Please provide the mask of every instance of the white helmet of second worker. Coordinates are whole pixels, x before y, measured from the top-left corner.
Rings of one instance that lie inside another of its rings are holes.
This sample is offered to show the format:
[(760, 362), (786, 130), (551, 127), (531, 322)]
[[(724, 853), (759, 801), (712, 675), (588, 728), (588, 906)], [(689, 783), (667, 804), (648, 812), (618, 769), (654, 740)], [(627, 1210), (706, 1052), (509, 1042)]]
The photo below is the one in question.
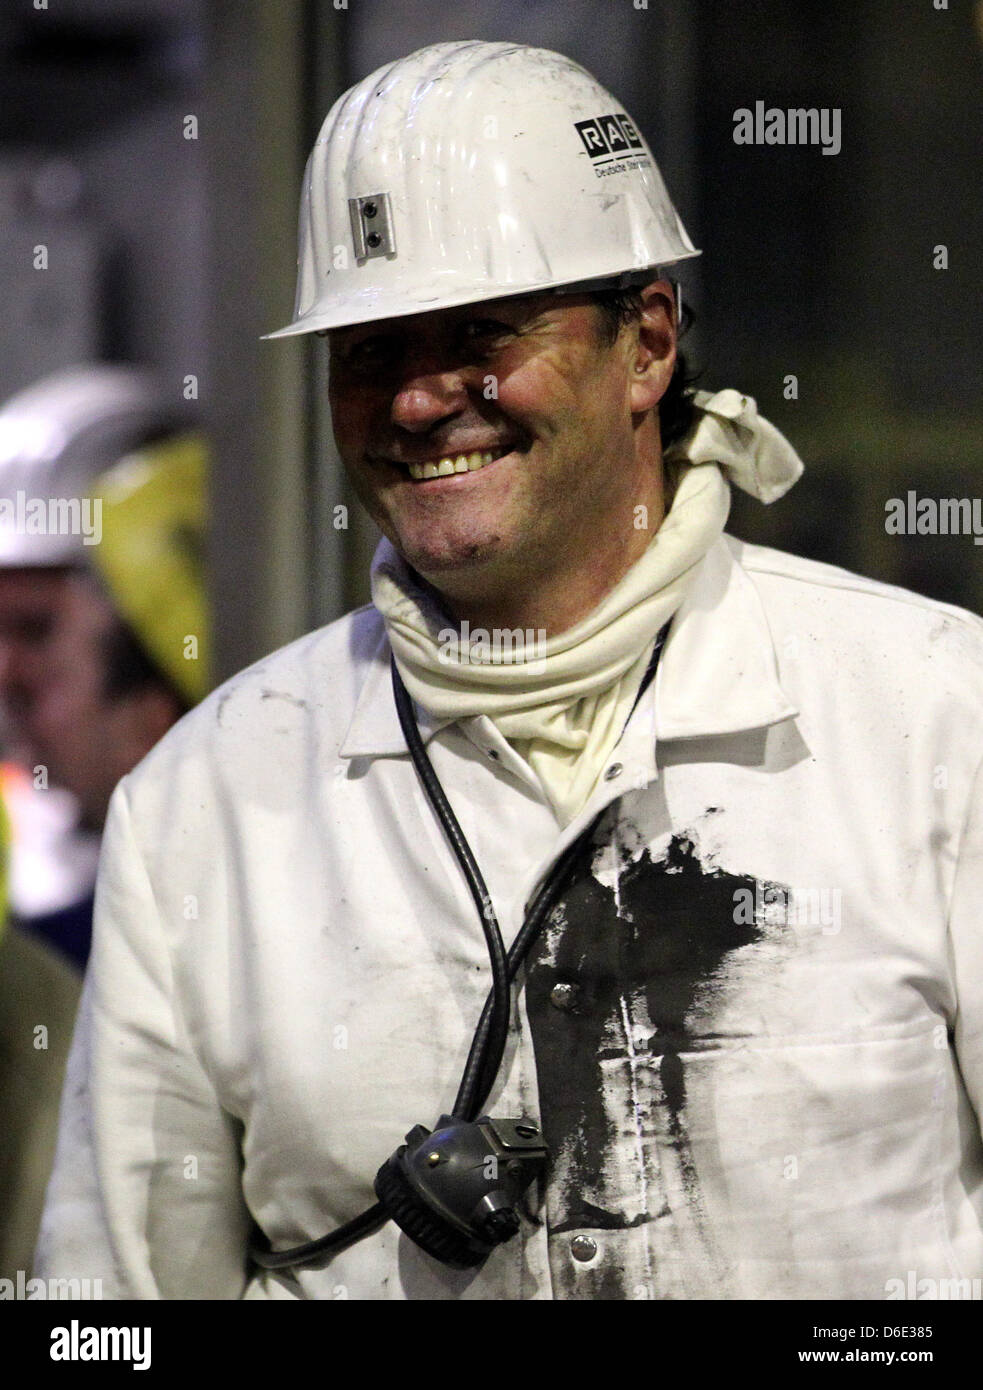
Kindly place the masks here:
[(293, 322), (268, 337), (276, 338), (551, 289), (639, 282), (646, 272), (698, 255), (677, 215), (649, 147), (618, 101), (581, 66), (559, 53), (514, 44), (471, 41), (433, 45), (381, 68), (344, 94), (328, 114), (307, 165), (301, 204), (297, 290)]
[(133, 366), (96, 363), (59, 370), (14, 395), (0, 409), (0, 567), (47, 567), (82, 563), (87, 556), (84, 515), (85, 497), (95, 476), (149, 439), (174, 426), (174, 406), (152, 374)]

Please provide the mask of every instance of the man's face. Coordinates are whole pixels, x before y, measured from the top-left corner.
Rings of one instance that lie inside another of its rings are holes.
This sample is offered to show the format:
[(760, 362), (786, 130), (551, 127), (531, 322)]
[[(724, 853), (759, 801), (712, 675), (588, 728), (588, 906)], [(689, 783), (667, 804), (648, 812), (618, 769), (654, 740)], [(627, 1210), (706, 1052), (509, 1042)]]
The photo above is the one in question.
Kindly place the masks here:
[(69, 789), (79, 801), (82, 824), (99, 829), (114, 784), (133, 764), (125, 703), (106, 698), (104, 640), (115, 618), (111, 606), (87, 577), (69, 569), (21, 569), (0, 569), (0, 696), (4, 709), (9, 755), (32, 771), (39, 765), (46, 767), (49, 783)]
[[(330, 401), (338, 449), (358, 494), (378, 526), (411, 565), (437, 588), (454, 592), (455, 578), (467, 572), (521, 585), (531, 576), (558, 575), (593, 552), (600, 538), (620, 526), (620, 541), (641, 483), (634, 448), (633, 380), (638, 334), (623, 333), (613, 345), (604, 336), (600, 311), (588, 296), (546, 295), (494, 301), (332, 331)], [(427, 476), (439, 467), (447, 476), (412, 477), (421, 465)]]

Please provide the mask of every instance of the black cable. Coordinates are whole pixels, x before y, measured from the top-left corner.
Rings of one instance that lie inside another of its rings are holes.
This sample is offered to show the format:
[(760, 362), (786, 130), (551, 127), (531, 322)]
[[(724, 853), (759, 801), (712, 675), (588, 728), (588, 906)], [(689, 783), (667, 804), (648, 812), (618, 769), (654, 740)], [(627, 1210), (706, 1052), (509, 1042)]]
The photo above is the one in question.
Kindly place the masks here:
[[(484, 880), (424, 749), (410, 703), (393, 655), (390, 662), (397, 713), (410, 751), (433, 808), (459, 860), (481, 917), (492, 960), (493, 984), (476, 1028), (453, 1112), (456, 1117), (473, 1120), (482, 1109), (498, 1075), (507, 1044), (510, 1002), (509, 987), (542, 925), (582, 843), (592, 835), (605, 811), (600, 811), (591, 823), (568, 845), (541, 886), (506, 957), (506, 982), (500, 987), (493, 947), (504, 950), (500, 930)], [(657, 636), (649, 662), (625, 725), (653, 678), (670, 625), (666, 623)]]
[[(529, 949), (555, 903), (556, 897), (583, 843), (591, 837), (605, 812), (605, 807), (567, 847), (542, 883), (529, 908), (522, 925), (509, 950), (507, 958), (509, 983), (513, 981)], [(483, 1069), (477, 1098), (476, 1113), (483, 1107), (493, 1086), (501, 1065), (500, 1057), (492, 1071), (490, 1064)], [(493, 995), (490, 991), (483, 1010), (479, 1028), (493, 1005)]]
[(250, 1256), (254, 1263), (265, 1269), (282, 1269), (298, 1264), (312, 1263), (316, 1258), (333, 1256), (351, 1244), (381, 1228), (389, 1219), (389, 1215), (381, 1203), (377, 1203), (329, 1234), (317, 1240), (281, 1251), (273, 1251), (265, 1241), (265, 1236), (255, 1236), (250, 1246)]
[(469, 1121), (475, 1118), (483, 1098), (476, 1095), (483, 1071), (497, 1058), (496, 1072), (507, 1045), (510, 1003), (506, 952), (491, 898), (481, 872), (423, 746), (410, 701), (393, 656), (391, 663), (392, 685), (401, 726), (418, 773), (432, 807), (460, 864), (481, 920), (492, 968), (491, 1008), (488, 1017), (484, 1011), (471, 1046), (452, 1112), (453, 1116)]

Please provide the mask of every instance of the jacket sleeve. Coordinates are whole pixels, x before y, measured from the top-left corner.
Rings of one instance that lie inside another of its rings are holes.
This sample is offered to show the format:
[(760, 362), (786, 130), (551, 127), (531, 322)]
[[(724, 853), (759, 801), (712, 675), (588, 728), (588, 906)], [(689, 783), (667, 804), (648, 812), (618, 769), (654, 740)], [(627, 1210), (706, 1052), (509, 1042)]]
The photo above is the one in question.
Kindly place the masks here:
[(960, 843), (949, 916), (949, 936), (953, 978), (955, 982), (957, 1004), (954, 1031), (955, 1048), (963, 1080), (975, 1110), (978, 1123), (983, 1124), (983, 764), (982, 760), (977, 768), (966, 821)]
[(167, 933), (133, 832), (125, 778), (112, 798), (100, 862), (92, 952), (66, 1076), (55, 1165), (47, 1195), (35, 1268), (40, 1277), (100, 1280), (102, 1298), (238, 1298), (246, 1285), (245, 1248), (250, 1221), (241, 1194), (238, 1137), (187, 1037), (176, 993)]

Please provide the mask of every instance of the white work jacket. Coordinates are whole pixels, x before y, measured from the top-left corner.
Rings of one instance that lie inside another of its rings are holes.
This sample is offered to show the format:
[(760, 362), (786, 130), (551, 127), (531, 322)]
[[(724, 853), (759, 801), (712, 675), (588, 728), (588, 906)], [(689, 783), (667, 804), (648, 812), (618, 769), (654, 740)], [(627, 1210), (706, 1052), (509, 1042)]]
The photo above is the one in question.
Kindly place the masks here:
[(59, 1152), (44, 1219), (40, 1274), (102, 1278), (104, 1294), (142, 1298), (836, 1298), (951, 1297), (983, 1275), (983, 930), (983, 621), (961, 610), (725, 536), (711, 548), (672, 626), (657, 670), (582, 815), (561, 830), (537, 779), (485, 716), (443, 725), (419, 712), (427, 749), (486, 879), (507, 942), (543, 874), (602, 807), (609, 807), (570, 898), (556, 910), (517, 984), (511, 1041), (487, 1113), (543, 1117), (553, 1168), (520, 1233), (475, 1271), (450, 1270), (419, 1250), (391, 1223), (324, 1266), (266, 1275), (246, 1266), (252, 1218), (277, 1249), (318, 1238), (373, 1204), (373, 1175), (410, 1129), (450, 1110), (490, 976), (476, 907), (419, 783), (394, 711), (385, 628), (371, 607), (309, 635), (232, 679), (184, 719), (116, 790), (103, 848), (93, 953), (66, 1085)]

